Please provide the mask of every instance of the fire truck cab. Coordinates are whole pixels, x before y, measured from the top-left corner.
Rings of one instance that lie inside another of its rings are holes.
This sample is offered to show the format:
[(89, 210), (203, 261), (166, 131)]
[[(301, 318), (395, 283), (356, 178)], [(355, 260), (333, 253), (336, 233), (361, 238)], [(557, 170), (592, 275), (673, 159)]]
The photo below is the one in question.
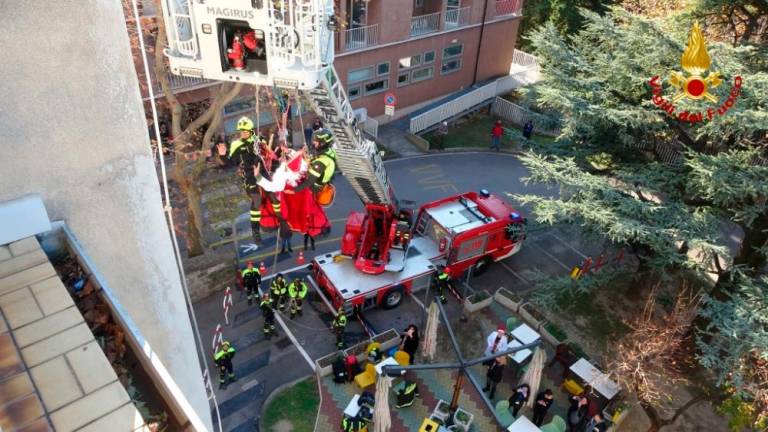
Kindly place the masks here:
[[(375, 274), (363, 273), (356, 265), (355, 258), (342, 250), (314, 258), (312, 268), (314, 279), (336, 308), (342, 306), (349, 310), (355, 308), (366, 309), (378, 306), (388, 309), (398, 306), (405, 295), (424, 289), (429, 285), (438, 265), (446, 265), (446, 271), (455, 279), (471, 268), (474, 274), (481, 274), (490, 263), (506, 258), (518, 252), (525, 237), (526, 220), (508, 203), (484, 190), (478, 192), (468, 192), (425, 204), (420, 208), (409, 240), (403, 252), (395, 247), (386, 253), (404, 253), (404, 264), (401, 269)], [(350, 216), (350, 220), (359, 219), (359, 215), (354, 211)]]

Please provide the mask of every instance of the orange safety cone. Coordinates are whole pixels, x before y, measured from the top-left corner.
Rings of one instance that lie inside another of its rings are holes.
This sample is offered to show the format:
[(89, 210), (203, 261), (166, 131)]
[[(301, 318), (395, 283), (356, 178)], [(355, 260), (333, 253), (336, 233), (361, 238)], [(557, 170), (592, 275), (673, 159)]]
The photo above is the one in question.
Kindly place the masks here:
[(261, 261), (259, 265), (259, 271), (262, 276), (263, 276), (266, 274), (267, 270), (265, 266), (263, 261)]
[(299, 251), (299, 253), (297, 259), (297, 263), (300, 265), (304, 264), (305, 262), (303, 251)]

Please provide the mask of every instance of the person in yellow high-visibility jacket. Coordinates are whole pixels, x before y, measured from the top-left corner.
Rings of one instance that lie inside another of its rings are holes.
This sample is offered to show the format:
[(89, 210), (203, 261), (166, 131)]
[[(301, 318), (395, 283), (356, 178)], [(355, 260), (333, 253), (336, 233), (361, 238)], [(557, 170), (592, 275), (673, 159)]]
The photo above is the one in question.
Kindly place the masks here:
[(288, 287), (288, 291), (290, 306), (290, 317), (293, 318), (297, 313), (302, 316), (302, 301), (306, 296), (308, 292), (308, 286), (301, 276), (297, 276)]

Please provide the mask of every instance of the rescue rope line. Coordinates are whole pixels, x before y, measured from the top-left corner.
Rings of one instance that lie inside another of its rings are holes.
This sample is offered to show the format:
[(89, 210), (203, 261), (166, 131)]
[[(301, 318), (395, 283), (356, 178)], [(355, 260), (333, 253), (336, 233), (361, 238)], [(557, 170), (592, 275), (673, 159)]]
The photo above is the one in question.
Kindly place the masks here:
[[(176, 264), (180, 277), (188, 312), (193, 324), (193, 331), (196, 337), (199, 356), (198, 360), (202, 363), (203, 374), (210, 376), (199, 328), (189, 292), (186, 279), (177, 238), (175, 233), (171, 201), (170, 200), (167, 176), (163, 151), (162, 138), (160, 132), (156, 105), (144, 40), (144, 33), (137, 5), (137, 0), (132, 0), (133, 15), (136, 22), (137, 32), (143, 64), (144, 78), (148, 91), (154, 125), (155, 134), (157, 141), (163, 187), (163, 198), (169, 225), (169, 229), (172, 239)], [(218, 431), (222, 432), (221, 416), (215, 394), (212, 392), (214, 409), (217, 417)]]

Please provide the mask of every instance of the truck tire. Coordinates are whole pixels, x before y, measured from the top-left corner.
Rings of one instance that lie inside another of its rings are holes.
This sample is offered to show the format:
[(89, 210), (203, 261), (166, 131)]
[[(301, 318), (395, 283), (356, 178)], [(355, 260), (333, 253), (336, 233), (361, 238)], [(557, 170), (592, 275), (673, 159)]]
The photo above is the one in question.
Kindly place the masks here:
[(472, 269), (472, 276), (478, 276), (483, 274), (488, 268), (492, 262), (491, 257), (487, 256), (478, 260), (474, 265)]
[(402, 286), (398, 286), (391, 289), (387, 292), (385, 296), (382, 300), (381, 307), (385, 309), (391, 309), (395, 308), (401, 304), (404, 297), (404, 290)]

